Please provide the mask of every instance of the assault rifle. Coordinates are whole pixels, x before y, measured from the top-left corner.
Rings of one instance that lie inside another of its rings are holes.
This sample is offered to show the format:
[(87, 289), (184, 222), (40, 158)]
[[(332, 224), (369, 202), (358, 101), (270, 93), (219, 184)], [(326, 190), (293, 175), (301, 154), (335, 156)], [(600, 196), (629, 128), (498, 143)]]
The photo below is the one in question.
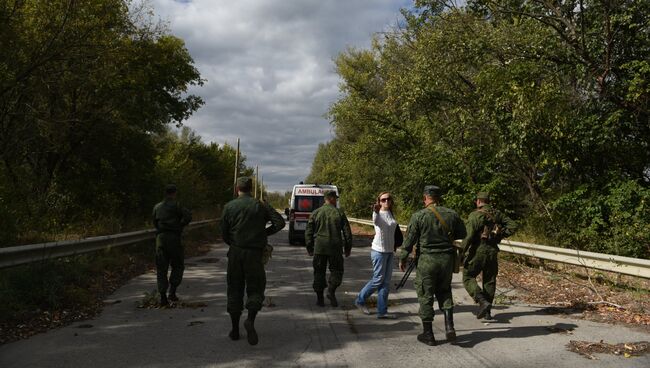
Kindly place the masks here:
[(396, 292), (398, 290), (405, 285), (406, 281), (408, 280), (411, 273), (416, 266), (417, 264), (417, 258), (411, 258), (403, 276), (399, 283), (395, 283), (396, 289), (395, 288)]

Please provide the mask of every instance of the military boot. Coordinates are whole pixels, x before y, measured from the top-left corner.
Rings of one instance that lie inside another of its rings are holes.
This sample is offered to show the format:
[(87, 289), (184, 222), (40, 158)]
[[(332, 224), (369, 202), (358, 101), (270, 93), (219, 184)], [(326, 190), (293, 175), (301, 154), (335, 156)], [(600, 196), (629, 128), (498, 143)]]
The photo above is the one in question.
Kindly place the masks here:
[(338, 302), (335, 295), (335, 289), (329, 288), (328, 289), (327, 298), (329, 299), (332, 307), (338, 307)]
[(174, 286), (170, 286), (169, 296), (168, 297), (170, 301), (175, 302), (179, 300), (179, 299), (176, 294), (176, 287)]
[(244, 323), (244, 328), (246, 329), (247, 335), (247, 340), (250, 345), (254, 345), (258, 344), (258, 336), (256, 331), (254, 327), (254, 323), (257, 312), (258, 311), (249, 311), (248, 316)]
[(322, 307), (324, 307), (325, 306), (324, 301), (323, 291), (319, 291), (321, 292), (316, 292), (317, 296), (317, 300), (316, 305)]
[(491, 304), (487, 301), (485, 297), (482, 293), (478, 293), (476, 297), (476, 301), (479, 305), (479, 308), (477, 314), (477, 319), (480, 319), (484, 317), (489, 310), (491, 306)]
[(228, 335), (230, 339), (234, 341), (239, 340), (240, 336), (239, 331), (239, 324), (241, 313), (231, 313), (230, 316), (231, 320), (232, 328)]
[(487, 311), (484, 317), (485, 320), (494, 320), (494, 318), (491, 314), (491, 307), (492, 306), (488, 307)]
[(169, 302), (165, 293), (162, 293), (160, 296), (160, 307), (165, 307), (169, 306)]
[(430, 346), (435, 346), (436, 344), (432, 329), (432, 322), (426, 322), (422, 321), (423, 327), (423, 333), (418, 335), (417, 337), (418, 341)]
[(446, 335), (447, 341), (451, 342), (456, 340), (456, 334), (454, 326), (453, 315), (453, 308), (451, 309), (447, 309), (443, 310), (445, 321), (445, 325)]

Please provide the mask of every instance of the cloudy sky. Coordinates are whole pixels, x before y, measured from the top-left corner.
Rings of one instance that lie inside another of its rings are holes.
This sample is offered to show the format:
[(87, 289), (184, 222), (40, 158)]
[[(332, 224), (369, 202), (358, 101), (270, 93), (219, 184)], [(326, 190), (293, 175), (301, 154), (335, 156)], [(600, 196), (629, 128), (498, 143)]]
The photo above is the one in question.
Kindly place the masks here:
[(241, 147), (249, 166), (259, 165), (266, 187), (273, 191), (285, 191), (308, 175), (318, 145), (333, 138), (329, 123), (323, 116), (332, 102), (337, 99), (339, 79), (334, 70), (333, 58), (348, 47), (368, 47), (373, 34), (394, 26), (400, 19), (399, 8), (411, 6), (412, 0), (151, 0), (155, 14), (169, 23), (172, 33), (184, 40), (203, 78), (207, 80), (204, 86), (190, 90), (205, 99), (205, 105), (185, 123), (200, 134), (205, 142), (236, 144), (237, 137), (241, 138)]

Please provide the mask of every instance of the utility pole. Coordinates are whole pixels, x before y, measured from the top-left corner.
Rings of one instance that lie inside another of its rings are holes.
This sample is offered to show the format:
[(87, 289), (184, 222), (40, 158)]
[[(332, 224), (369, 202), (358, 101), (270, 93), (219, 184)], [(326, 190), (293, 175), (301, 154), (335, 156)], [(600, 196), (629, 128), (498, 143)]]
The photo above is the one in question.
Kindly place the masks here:
[(260, 192), (260, 197), (261, 201), (264, 201), (264, 185), (263, 176), (261, 177)]
[(235, 198), (238, 196), (237, 187), (236, 185), (238, 176), (239, 176), (239, 166), (240, 146), (240, 140), (238, 137), (237, 142), (237, 146), (235, 162), (234, 176), (233, 187), (233, 194)]
[(259, 167), (260, 166), (256, 165), (256, 170), (254, 183), (255, 191), (255, 196), (256, 200), (258, 198), (259, 182)]

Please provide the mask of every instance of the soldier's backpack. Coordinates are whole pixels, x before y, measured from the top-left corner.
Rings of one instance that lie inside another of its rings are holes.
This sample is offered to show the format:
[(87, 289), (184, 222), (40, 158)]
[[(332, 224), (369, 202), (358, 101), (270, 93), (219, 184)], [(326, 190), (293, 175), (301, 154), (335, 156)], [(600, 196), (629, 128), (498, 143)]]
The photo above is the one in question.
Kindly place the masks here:
[(484, 214), (488, 218), (488, 222), (485, 224), (481, 233), (481, 239), (489, 244), (496, 245), (502, 240), (503, 236), (503, 232), (504, 228), (501, 224), (497, 223), (494, 217), (494, 214), (484, 210), (480, 209), (478, 211)]

